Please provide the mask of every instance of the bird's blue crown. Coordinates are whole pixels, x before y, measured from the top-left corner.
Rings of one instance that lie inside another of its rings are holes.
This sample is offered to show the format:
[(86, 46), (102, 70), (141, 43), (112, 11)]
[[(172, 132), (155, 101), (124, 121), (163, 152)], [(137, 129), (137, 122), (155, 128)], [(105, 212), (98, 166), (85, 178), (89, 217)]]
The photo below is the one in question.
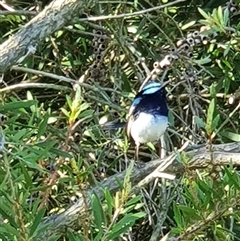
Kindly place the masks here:
[(159, 115), (168, 116), (168, 111), (166, 97), (166, 93), (165, 88), (160, 85), (162, 84), (152, 81), (147, 84), (144, 87), (135, 97), (133, 101), (132, 105), (130, 109), (130, 115), (134, 116), (134, 118), (137, 118), (138, 114), (142, 112), (151, 114), (155, 115)]

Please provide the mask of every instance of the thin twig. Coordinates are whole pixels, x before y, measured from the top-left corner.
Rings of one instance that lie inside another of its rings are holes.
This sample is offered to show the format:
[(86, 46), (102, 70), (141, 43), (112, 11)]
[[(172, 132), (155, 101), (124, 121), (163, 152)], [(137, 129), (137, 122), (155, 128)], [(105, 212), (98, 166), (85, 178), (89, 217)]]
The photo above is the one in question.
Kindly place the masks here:
[(1, 11), (0, 9), (0, 15), (6, 15), (4, 16), (9, 15), (29, 15), (33, 16), (37, 15), (37, 12), (35, 11), (17, 10), (13, 11)]
[(38, 88), (53, 89), (61, 91), (71, 91), (71, 88), (65, 86), (53, 84), (41, 83), (21, 83), (19, 84), (11, 85), (4, 88), (0, 89), (0, 93), (5, 93), (13, 90), (17, 90), (33, 88)]
[(111, 15), (95, 17), (92, 17), (82, 18), (78, 20), (82, 22), (91, 21), (99, 21), (111, 19), (128, 18), (130, 18), (137, 15), (141, 15), (154, 11), (162, 9), (179, 3), (185, 2), (187, 0), (179, 0), (172, 2), (159, 6), (158, 6), (151, 8), (146, 9), (139, 11), (138, 11), (131, 13), (127, 13), (111, 16)]

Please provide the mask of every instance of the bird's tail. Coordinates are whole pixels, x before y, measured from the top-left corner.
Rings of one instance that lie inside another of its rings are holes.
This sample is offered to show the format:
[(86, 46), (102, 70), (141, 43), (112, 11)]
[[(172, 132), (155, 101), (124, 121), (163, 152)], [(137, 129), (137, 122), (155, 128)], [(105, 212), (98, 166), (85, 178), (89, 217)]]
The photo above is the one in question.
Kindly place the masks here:
[(105, 130), (110, 130), (114, 129), (123, 128), (126, 126), (126, 122), (121, 122), (111, 121), (113, 122), (108, 122), (102, 125), (102, 128)]

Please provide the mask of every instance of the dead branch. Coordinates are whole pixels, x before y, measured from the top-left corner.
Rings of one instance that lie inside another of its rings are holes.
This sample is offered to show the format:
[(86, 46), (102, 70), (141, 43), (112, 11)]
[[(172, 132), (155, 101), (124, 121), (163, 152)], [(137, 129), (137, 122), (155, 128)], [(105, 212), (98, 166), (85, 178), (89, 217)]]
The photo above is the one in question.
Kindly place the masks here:
[(25, 56), (32, 53), (39, 43), (45, 39), (48, 36), (65, 25), (70, 21), (77, 15), (80, 15), (91, 3), (91, 1), (83, 0), (82, 1), (76, 0), (54, 0), (41, 12), (36, 16), (29, 22), (20, 30), (3, 43), (0, 46), (0, 73), (2, 73), (18, 62)]
[[(85, 220), (86, 214), (89, 211), (85, 209), (85, 201), (90, 208), (91, 195), (96, 194), (102, 201), (104, 198), (104, 189), (108, 189), (113, 194), (120, 189), (118, 182), (124, 179), (126, 172), (122, 172), (110, 177), (94, 187), (85, 191), (84, 195), (86, 200), (84, 201), (83, 196), (80, 197), (77, 202), (62, 213), (54, 215), (48, 217), (39, 225), (38, 230), (43, 230), (44, 227), (47, 226), (46, 230), (40, 235), (39, 235), (37, 240), (47, 240), (52, 237), (65, 233), (66, 229), (78, 229)], [(177, 154), (172, 154), (172, 155), (161, 160), (160, 159), (149, 162), (142, 168), (135, 167), (132, 172), (131, 179), (130, 178), (133, 188), (132, 193), (138, 192), (140, 187), (139, 187), (138, 183), (152, 173), (157, 167), (158, 169), (160, 165), (167, 168), (163, 171), (174, 174), (180, 174), (184, 173), (185, 167), (182, 163), (178, 162), (175, 158)], [(236, 166), (240, 165), (240, 142), (233, 143), (216, 145), (213, 146), (214, 151), (213, 155), (214, 159), (214, 165), (227, 165), (231, 164)], [(210, 152), (207, 146), (196, 146), (186, 151), (186, 157), (189, 158), (191, 167), (198, 168), (204, 168), (210, 163)], [(144, 185), (148, 184), (144, 181)]]

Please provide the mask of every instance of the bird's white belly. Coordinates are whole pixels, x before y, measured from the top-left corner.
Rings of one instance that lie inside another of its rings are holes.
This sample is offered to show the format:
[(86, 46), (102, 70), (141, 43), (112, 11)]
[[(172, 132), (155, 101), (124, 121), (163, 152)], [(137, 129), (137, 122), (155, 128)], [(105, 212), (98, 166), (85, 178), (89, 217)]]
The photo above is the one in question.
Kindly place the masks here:
[(150, 114), (144, 113), (140, 113), (137, 119), (132, 123), (131, 130), (131, 135), (135, 142), (140, 144), (141, 143), (153, 142), (159, 140), (160, 138), (164, 133), (168, 125), (168, 118), (164, 116), (154, 116)]

